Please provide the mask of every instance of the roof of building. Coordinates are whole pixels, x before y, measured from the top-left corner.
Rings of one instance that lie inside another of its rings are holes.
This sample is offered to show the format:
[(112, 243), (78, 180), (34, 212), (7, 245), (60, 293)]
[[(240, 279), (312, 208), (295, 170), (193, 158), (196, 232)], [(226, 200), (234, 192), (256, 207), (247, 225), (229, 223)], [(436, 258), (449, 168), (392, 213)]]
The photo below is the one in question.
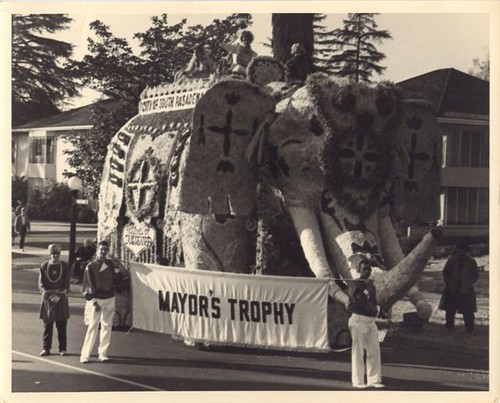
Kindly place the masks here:
[(25, 130), (37, 128), (52, 128), (73, 127), (92, 126), (94, 122), (92, 118), (92, 109), (97, 106), (105, 108), (107, 110), (114, 110), (120, 101), (115, 99), (106, 99), (84, 106), (73, 109), (53, 115), (31, 121), (24, 123), (13, 128), (15, 130), (25, 129)]
[(413, 98), (426, 99), (432, 103), (438, 116), (442, 116), (448, 113), (452, 113), (482, 115), (489, 115), (489, 82), (457, 70), (452, 68), (447, 68), (433, 71), (402, 81), (397, 84), (403, 91), (406, 98)]

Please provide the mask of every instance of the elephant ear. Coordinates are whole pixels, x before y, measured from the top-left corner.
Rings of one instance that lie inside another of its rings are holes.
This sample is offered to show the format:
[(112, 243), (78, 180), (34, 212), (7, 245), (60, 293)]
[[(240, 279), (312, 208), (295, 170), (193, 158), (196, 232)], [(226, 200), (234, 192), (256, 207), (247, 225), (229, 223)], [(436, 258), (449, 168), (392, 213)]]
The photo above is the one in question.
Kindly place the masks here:
[(255, 85), (243, 80), (225, 80), (215, 85), (198, 101), (193, 114), (192, 132), (186, 152), (186, 161), (180, 176), (180, 210), (188, 213), (203, 214), (210, 213), (228, 216), (249, 214), (254, 207), (256, 198), (255, 192), (258, 172), (257, 168), (245, 158), (245, 151), (266, 116), (274, 110), (275, 103), (271, 97), (265, 94)]
[(442, 137), (438, 122), (430, 103), (422, 100), (406, 100), (404, 104), (403, 116), (398, 132), (400, 152), (399, 191), (396, 195), (396, 204), (399, 208), (401, 217), (407, 225), (429, 223), (439, 219), (440, 211), (441, 171), (442, 147)]
[(286, 70), (284, 64), (270, 56), (256, 56), (250, 63), (247, 69), (247, 79), (252, 82), (260, 86), (264, 86), (272, 82), (284, 82), (286, 79)]

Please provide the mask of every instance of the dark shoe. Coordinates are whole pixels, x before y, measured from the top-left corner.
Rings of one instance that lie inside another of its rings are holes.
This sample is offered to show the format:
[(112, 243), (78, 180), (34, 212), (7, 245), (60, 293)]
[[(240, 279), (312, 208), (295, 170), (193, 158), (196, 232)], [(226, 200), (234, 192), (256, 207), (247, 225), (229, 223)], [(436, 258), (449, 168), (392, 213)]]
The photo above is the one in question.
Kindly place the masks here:
[(452, 330), (454, 329), (454, 325), (450, 325), (446, 324), (443, 326), (447, 329)]
[(42, 356), (49, 356), (50, 354), (50, 350), (45, 349), (41, 351), (39, 355)]

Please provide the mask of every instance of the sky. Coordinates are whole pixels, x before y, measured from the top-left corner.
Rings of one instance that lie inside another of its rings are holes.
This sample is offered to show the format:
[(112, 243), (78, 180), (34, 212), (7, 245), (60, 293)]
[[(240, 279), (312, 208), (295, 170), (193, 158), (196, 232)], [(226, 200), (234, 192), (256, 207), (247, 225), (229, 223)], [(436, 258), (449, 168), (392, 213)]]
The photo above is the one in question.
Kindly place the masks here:
[[(398, 82), (437, 69), (451, 67), (467, 73), (472, 66), (474, 58), (485, 59), (489, 48), (489, 16), (485, 13), (427, 13), (397, 14), (382, 13), (375, 18), (380, 29), (389, 30), (394, 39), (386, 40), (376, 47), (387, 56), (381, 63), (387, 67), (382, 76), (375, 78)], [(86, 52), (86, 39), (89, 35), (88, 27), (90, 22), (98, 19), (109, 26), (115, 36), (126, 38), (138, 50), (137, 44), (133, 37), (133, 33), (145, 31), (151, 24), (151, 14), (121, 15), (117, 13), (112, 15), (106, 14), (70, 14), (74, 21), (70, 29), (61, 36), (75, 45), (74, 56), (80, 59)], [(252, 29), (255, 36), (253, 47), (256, 52), (262, 55), (268, 55), (271, 51), (262, 45), (271, 35), (271, 14), (262, 14), (254, 13)], [(192, 15), (188, 14), (169, 14), (169, 23), (173, 24), (187, 17), (189, 25), (207, 24), (215, 18), (223, 18), (229, 14)], [(329, 30), (340, 27), (345, 14), (329, 14), (323, 23)], [(88, 96), (73, 103), (85, 105), (89, 100)]]
[[(408, 7), (412, 2), (394, 2), (401, 6), (392, 7), (376, 16), (376, 21), (380, 29), (390, 30), (393, 39), (384, 41), (376, 47), (387, 56), (381, 63), (386, 69), (382, 76), (374, 76), (375, 81), (382, 79), (397, 82), (438, 69), (451, 67), (467, 73), (473, 65), (473, 58), (486, 59), (489, 50), (490, 28), (488, 9), (479, 6), (466, 9), (462, 7)], [(213, 2), (200, 2), (205, 7), (184, 7), (178, 3), (173, 10), (172, 3), (159, 3), (150, 7), (138, 8), (137, 2), (134, 9), (118, 6), (119, 3), (108, 3), (111, 7), (80, 7), (68, 14), (74, 19), (71, 28), (58, 34), (59, 38), (74, 44), (74, 57), (78, 59), (85, 55), (87, 37), (91, 34), (88, 27), (91, 22), (98, 19), (110, 27), (111, 32), (116, 36), (126, 38), (133, 47), (138, 50), (137, 43), (133, 38), (134, 33), (143, 32), (151, 26), (151, 15), (168, 14), (169, 23), (174, 24), (187, 17), (188, 25), (202, 24), (206, 25), (215, 18), (224, 19), (229, 13), (220, 12), (221, 7), (214, 6), (215, 12), (210, 12)], [(240, 9), (230, 11), (249, 12), (253, 15), (252, 31), (255, 37), (253, 48), (259, 55), (270, 55), (270, 49), (262, 46), (271, 36), (271, 13), (254, 6), (244, 10), (239, 2)], [(338, 6), (336, 2), (330, 2), (335, 8), (345, 12), (333, 13), (325, 12), (327, 19), (322, 23), (329, 29), (340, 28), (347, 12), (360, 11)], [(95, 100), (96, 94), (85, 90), (81, 98), (72, 100), (73, 107), (88, 104)], [(308, 8), (300, 11), (315, 12), (324, 10)], [(203, 10), (207, 14), (194, 14), (192, 10)], [(297, 3), (291, 2), (289, 7), (294, 7)], [(229, 11), (229, 6), (221, 9)], [(280, 2), (270, 3), (274, 5)]]

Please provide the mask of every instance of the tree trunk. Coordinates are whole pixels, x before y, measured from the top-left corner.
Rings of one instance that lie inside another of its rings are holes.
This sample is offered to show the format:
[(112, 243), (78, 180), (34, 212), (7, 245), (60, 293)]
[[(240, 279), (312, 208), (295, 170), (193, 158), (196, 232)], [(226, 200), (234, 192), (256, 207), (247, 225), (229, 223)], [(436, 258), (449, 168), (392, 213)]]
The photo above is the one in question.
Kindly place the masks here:
[(310, 71), (314, 71), (313, 62), (313, 50), (314, 46), (313, 29), (313, 20), (314, 14), (272, 14), (272, 31), (273, 53), (274, 57), (284, 63), (290, 58), (290, 54), (291, 48), (294, 43), (301, 43), (306, 52), (306, 60)]

